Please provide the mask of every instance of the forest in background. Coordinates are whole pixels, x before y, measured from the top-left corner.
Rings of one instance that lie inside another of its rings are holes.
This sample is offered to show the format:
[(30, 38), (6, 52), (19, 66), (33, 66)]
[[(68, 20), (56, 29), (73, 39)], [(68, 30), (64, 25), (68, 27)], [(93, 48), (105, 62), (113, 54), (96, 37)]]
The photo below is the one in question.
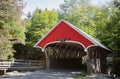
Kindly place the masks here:
[(120, 30), (120, 0), (112, 0), (108, 3), (99, 6), (95, 6), (90, 3), (90, 0), (64, 0), (64, 3), (60, 5), (60, 10), (47, 10), (47, 8), (44, 10), (37, 8), (36, 9), (33, 13), (33, 14), (29, 12), (27, 15), (27, 18), (21, 19), (21, 17), (23, 14), (23, 8), (25, 7), (25, 3), (24, 5), (23, 0), (0, 0), (0, 59), (24, 59), (37, 60), (42, 59), (42, 58), (44, 54), (42, 53), (40, 49), (33, 48), (33, 47), (39, 39), (45, 35), (59, 20), (64, 19), (77, 27), (93, 37), (99, 41), (114, 52), (115, 60), (115, 67), (119, 69), (117, 61), (120, 61)]

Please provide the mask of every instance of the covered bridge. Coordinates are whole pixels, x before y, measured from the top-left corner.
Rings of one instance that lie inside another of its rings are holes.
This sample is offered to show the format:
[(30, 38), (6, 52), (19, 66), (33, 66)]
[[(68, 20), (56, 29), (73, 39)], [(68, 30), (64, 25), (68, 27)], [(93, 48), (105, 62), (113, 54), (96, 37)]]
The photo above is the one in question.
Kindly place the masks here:
[(82, 57), (85, 61), (86, 59), (87, 67), (87, 71), (89, 72), (96, 73), (100, 73), (105, 72), (107, 67), (106, 60), (107, 54), (111, 52), (110, 50), (100, 43), (84, 32), (73, 25), (64, 20), (60, 20), (62, 21), (59, 21), (57, 25), (56, 25), (40, 40), (38, 42), (34, 47), (36, 47), (41, 48), (44, 53), (45, 51), (46, 61), (46, 67), (47, 69), (54, 68), (75, 68), (82, 69)]

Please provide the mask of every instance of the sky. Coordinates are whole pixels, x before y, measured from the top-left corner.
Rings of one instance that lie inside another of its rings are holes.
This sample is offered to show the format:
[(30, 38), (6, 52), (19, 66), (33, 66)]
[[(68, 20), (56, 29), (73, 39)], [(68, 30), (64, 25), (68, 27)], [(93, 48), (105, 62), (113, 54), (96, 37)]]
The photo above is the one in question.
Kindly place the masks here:
[[(24, 4), (25, 2), (25, 8), (24, 6), (23, 13), (24, 13), (22, 17), (23, 18), (25, 18), (26, 14), (29, 12), (33, 13), (37, 7), (40, 9), (44, 10), (46, 8), (49, 10), (56, 9), (60, 9), (59, 6), (59, 5), (64, 3), (64, 0), (23, 0)], [(95, 5), (101, 5), (99, 4), (104, 3), (109, 1), (111, 0), (92, 0), (92, 2), (91, 3)]]
[(56, 9), (60, 9), (59, 6), (60, 4), (64, 3), (64, 0), (23, 0), (25, 4), (25, 6), (23, 10), (24, 14), (23, 17), (25, 17), (25, 15), (29, 12), (33, 13), (37, 7), (40, 9), (44, 10), (46, 8), (49, 10)]

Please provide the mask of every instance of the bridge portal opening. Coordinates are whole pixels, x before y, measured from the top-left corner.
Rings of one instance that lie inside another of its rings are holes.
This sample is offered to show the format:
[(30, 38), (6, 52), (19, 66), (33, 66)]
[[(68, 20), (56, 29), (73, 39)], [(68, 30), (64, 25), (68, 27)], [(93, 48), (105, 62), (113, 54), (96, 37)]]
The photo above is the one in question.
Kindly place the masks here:
[(84, 48), (79, 44), (70, 42), (60, 42), (58, 43), (54, 43), (49, 45), (45, 48), (47, 56), (48, 56), (49, 63), (48, 66), (49, 64), (49, 69), (68, 69), (79, 70), (86, 69), (84, 65), (83, 67), (82, 61), (82, 57), (85, 56)]

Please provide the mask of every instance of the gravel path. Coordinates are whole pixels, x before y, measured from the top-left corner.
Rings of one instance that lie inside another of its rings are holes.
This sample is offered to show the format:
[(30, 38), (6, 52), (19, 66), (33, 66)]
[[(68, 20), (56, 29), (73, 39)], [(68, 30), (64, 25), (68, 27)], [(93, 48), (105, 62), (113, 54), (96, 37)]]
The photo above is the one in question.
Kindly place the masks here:
[(77, 71), (72, 71), (58, 70), (39, 70), (41, 71), (29, 72), (18, 72), (16, 71), (7, 73), (6, 75), (0, 77), (0, 79), (74, 79), (75, 76), (79, 74), (81, 74), (81, 72)]

